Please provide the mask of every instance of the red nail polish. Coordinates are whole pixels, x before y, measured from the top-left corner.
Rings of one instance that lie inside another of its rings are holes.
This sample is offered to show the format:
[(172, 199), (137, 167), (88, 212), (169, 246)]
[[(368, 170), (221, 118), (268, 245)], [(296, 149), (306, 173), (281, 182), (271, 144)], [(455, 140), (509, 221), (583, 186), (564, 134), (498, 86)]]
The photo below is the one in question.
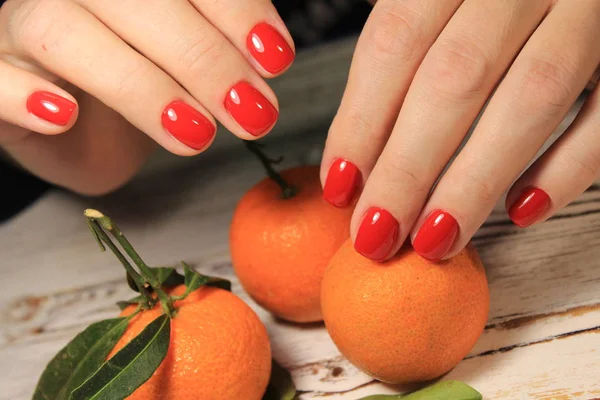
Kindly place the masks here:
[(40, 118), (57, 125), (63, 126), (68, 124), (73, 114), (76, 107), (76, 103), (50, 92), (39, 91), (31, 94), (27, 100), (27, 108), (30, 113)]
[(428, 216), (417, 233), (413, 243), (413, 247), (418, 254), (430, 261), (438, 261), (443, 258), (453, 245), (458, 233), (458, 224), (454, 217), (448, 213), (442, 210), (435, 210)]
[(284, 38), (277, 30), (276, 28), (266, 23), (259, 23), (251, 30), (247, 37), (247, 47), (250, 53), (257, 62), (268, 72), (272, 74), (276, 74), (287, 68), (293, 61), (295, 56), (293, 51)]
[(551, 203), (550, 198), (546, 192), (538, 188), (530, 187), (525, 189), (519, 198), (513, 203), (508, 212), (511, 219), (516, 225), (523, 228), (529, 226), (538, 220), (548, 209)]
[(255, 88), (247, 82), (240, 82), (231, 88), (225, 100), (225, 108), (236, 122), (245, 130), (254, 136), (259, 136), (264, 133), (273, 126), (278, 117), (278, 113), (274, 106)]
[(359, 227), (354, 247), (359, 253), (368, 258), (377, 261), (383, 261), (389, 256), (392, 249), (395, 245), (399, 235), (399, 223), (387, 210), (377, 207), (371, 207), (366, 212)]
[(216, 126), (204, 115), (189, 105), (181, 101), (172, 101), (164, 110), (162, 116), (162, 123), (164, 128), (175, 138), (182, 143), (196, 150), (202, 150), (211, 141), (216, 132)]
[(357, 167), (352, 163), (344, 159), (336, 158), (331, 165), (329, 170), (324, 188), (323, 195), (324, 199), (336, 207), (347, 207), (351, 202), (359, 183), (360, 173)]

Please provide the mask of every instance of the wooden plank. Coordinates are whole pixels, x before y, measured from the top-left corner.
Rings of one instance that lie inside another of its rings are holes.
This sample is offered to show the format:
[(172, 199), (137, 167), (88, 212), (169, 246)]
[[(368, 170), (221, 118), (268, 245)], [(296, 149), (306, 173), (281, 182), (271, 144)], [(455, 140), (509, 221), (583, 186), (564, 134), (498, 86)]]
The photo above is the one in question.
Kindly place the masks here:
[[(473, 358), (463, 362), (443, 378), (461, 380), (471, 385), (483, 394), (485, 400), (552, 400), (591, 399), (600, 397), (600, 369), (599, 364), (600, 330), (595, 330), (512, 350), (507, 352)], [(376, 382), (368, 383), (349, 391), (342, 389), (336, 393), (305, 393), (298, 397), (302, 400), (355, 400), (363, 396), (374, 394), (399, 393), (407, 388), (396, 388)]]
[[(66, 339), (69, 335), (60, 336), (62, 332), (74, 333), (83, 323), (110, 315), (114, 301), (128, 296), (124, 284), (115, 284), (122, 276), (121, 270), (110, 255), (98, 252), (79, 213), (88, 205), (81, 199), (61, 193), (53, 193), (11, 223), (11, 230), (0, 230), (4, 259), (12, 262), (3, 266), (12, 281), (0, 295), (3, 301), (2, 314), (28, 313), (28, 307), (39, 303), (42, 308), (25, 322), (1, 318), (0, 329), (5, 344), (11, 343), (8, 353), (0, 352), (1, 359), (14, 359), (13, 348), (28, 348), (24, 343), (52, 343), (51, 349), (59, 348), (55, 341), (46, 342), (46, 335)], [(537, 314), (546, 314), (579, 306), (598, 303), (599, 295), (596, 289), (600, 274), (597, 262), (600, 255), (598, 203), (600, 192), (594, 189), (559, 214), (559, 218), (531, 229), (521, 230), (508, 223), (501, 202), (487, 224), (478, 232), (475, 241), (488, 268), (492, 297), (491, 324), (500, 323)], [(163, 185), (151, 187), (152, 180), (142, 180), (114, 195), (91, 202), (117, 219), (126, 233), (146, 258), (158, 264), (167, 264), (183, 259), (209, 267), (207, 272), (231, 276), (227, 251), (227, 224), (236, 201), (243, 191), (262, 176), (260, 168), (241, 152), (239, 158), (220, 165), (221, 175), (214, 177), (204, 175), (204, 169), (187, 167), (188, 181), (168, 181), (167, 176), (155, 178)], [(276, 323), (268, 314), (251, 303), (268, 325), (275, 354), (283, 364), (294, 369), (294, 376), (302, 390), (338, 390), (340, 384), (349, 389), (371, 381), (343, 360), (321, 326), (300, 329), (291, 325)], [(510, 331), (484, 335), (474, 351), (481, 352), (544, 339), (548, 336), (587, 328), (596, 314), (527, 327), (524, 332)], [(288, 165), (300, 161), (298, 153), (310, 153), (313, 143), (292, 141), (294, 152), (279, 144), (273, 150), (289, 156)], [(36, 351), (22, 368), (6, 368), (30, 372), (35, 364), (39, 371), (47, 360), (48, 352)], [(18, 285), (34, 273), (38, 278), (27, 286)], [(91, 299), (92, 312), (85, 312), (84, 299)], [(49, 294), (52, 300), (39, 300), (36, 292)], [(30, 376), (21, 378), (33, 385), (36, 375), (26, 372)], [(57, 230), (35, 228), (41, 222)], [(219, 200), (204, 193), (222, 193)], [(27, 241), (21, 236), (14, 232), (27, 232)], [(181, 195), (194, 201), (177, 201)], [(162, 210), (162, 204), (170, 204), (173, 208)], [(335, 373), (340, 368), (347, 372), (342, 376)], [(22, 299), (27, 292), (34, 297)], [(142, 206), (139, 198), (146, 199)]]
[[(48, 296), (24, 298), (3, 308), (2, 321), (0, 359), (14, 359), (13, 352), (35, 347), (41, 343), (56, 350), (85, 325), (93, 321), (114, 316), (117, 312), (114, 303), (131, 295), (130, 289), (120, 280)], [(303, 328), (279, 322), (249, 300), (238, 283), (234, 280), (234, 292), (252, 305), (267, 325), (272, 341), (274, 354), (278, 360), (291, 369), (296, 383), (301, 390), (328, 392), (349, 390), (373, 380), (359, 371), (340, 356), (323, 327), (319, 323)], [(561, 312), (509, 319), (490, 325), (471, 353), (471, 358), (480, 354), (506, 350), (512, 347), (522, 347), (576, 331), (583, 331), (597, 328), (600, 324), (600, 303), (593, 306), (575, 308)], [(37, 375), (31, 372), (37, 368), (40, 372), (49, 355), (45, 352), (40, 352), (36, 361), (26, 360), (28, 366), (11, 364), (6, 371), (0, 366), (0, 374), (22, 374), (11, 378), (11, 382), (27, 382), (31, 388)], [(223, 263), (202, 269), (207, 273), (232, 277), (229, 264)]]

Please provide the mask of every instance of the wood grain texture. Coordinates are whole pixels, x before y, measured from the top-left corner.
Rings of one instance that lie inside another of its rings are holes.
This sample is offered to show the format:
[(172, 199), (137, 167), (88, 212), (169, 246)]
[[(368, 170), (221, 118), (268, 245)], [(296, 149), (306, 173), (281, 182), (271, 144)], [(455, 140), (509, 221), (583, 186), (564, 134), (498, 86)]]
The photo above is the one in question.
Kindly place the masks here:
[[(114, 218), (149, 264), (172, 265), (183, 259), (208, 274), (228, 277), (234, 281), (233, 290), (254, 308), (268, 327), (276, 359), (291, 371), (302, 399), (354, 399), (374, 393), (391, 393), (411, 389), (381, 385), (352, 366), (339, 353), (321, 324), (298, 326), (277, 321), (248, 298), (233, 275), (228, 252), (228, 227), (236, 202), (245, 191), (264, 176), (259, 164), (235, 141), (219, 150), (184, 162), (154, 164), (164, 166), (142, 175), (118, 192), (100, 199), (88, 199), (57, 191), (52, 192), (0, 229), (1, 278), (0, 303), (0, 399), (28, 399), (45, 364), (65, 343), (92, 321), (113, 316), (118, 312), (114, 302), (131, 296), (121, 268), (109, 253), (100, 253), (81, 216), (85, 207), (97, 208)], [(504, 212), (503, 198), (473, 240), (487, 268), (491, 292), (491, 312), (487, 329), (466, 359), (446, 377), (465, 381), (481, 391), (486, 399), (600, 399), (600, 248), (600, 186), (594, 186), (548, 222), (523, 230), (512, 225)], [(286, 156), (282, 167), (318, 161), (331, 110), (314, 109), (307, 115), (323, 115), (306, 131), (289, 128), (291, 134), (270, 140), (269, 154)], [(352, 47), (349, 41), (339, 54), (324, 54), (300, 66), (302, 79), (317, 67), (324, 69), (325, 78), (335, 73), (325, 67), (330, 60), (344, 61)], [(322, 80), (320, 89), (312, 88), (298, 107), (309, 107), (315, 93), (323, 94), (328, 102)], [(278, 83), (290, 93), (301, 93), (299, 80)], [(555, 137), (569, 124), (572, 114), (555, 133)]]

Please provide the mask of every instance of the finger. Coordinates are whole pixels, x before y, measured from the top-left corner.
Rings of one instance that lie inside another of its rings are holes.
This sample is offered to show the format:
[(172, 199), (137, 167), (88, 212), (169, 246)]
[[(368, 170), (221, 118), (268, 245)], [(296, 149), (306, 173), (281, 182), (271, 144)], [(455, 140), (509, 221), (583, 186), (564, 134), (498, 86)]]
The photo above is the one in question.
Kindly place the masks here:
[[(600, 53), (597, 47), (597, 22), (600, 17), (600, 2), (569, 1), (558, 3), (552, 10), (522, 50), (495, 94), (465, 147), (436, 187), (416, 226), (434, 227), (437, 212), (426, 221), (427, 215), (436, 210), (441, 210), (455, 219), (460, 228), (454, 243), (444, 243), (442, 247), (449, 248), (443, 258), (450, 257), (464, 247), (489, 214), (504, 191), (517, 177), (560, 123), (588, 81), (600, 61)], [(441, 246), (439, 239), (431, 240), (417, 232), (413, 242), (415, 249)]]
[(0, 119), (23, 128), (29, 131), (52, 135), (64, 132), (71, 128), (77, 118), (78, 110), (76, 101), (69, 93), (40, 77), (3, 61), (0, 61), (0, 105)]
[(230, 131), (244, 139), (253, 139), (265, 135), (274, 125), (278, 117), (276, 97), (266, 83), (232, 44), (185, 0), (151, 2), (136, 0), (121, 3), (120, 7), (107, 7), (101, 2), (90, 0), (80, 0), (88, 9), (122, 38), (175, 79), (179, 83)]
[(5, 143), (2, 150), (16, 163), (34, 175), (52, 184), (86, 196), (102, 195), (113, 191), (123, 185), (136, 174), (157, 146), (148, 136), (137, 130), (122, 117), (95, 98), (72, 87), (67, 87), (68, 92), (72, 92), (82, 110), (86, 110), (85, 118), (80, 118), (70, 131), (60, 135), (54, 136), (31, 134), (18, 140)]
[(180, 155), (193, 155), (209, 146), (214, 137), (216, 126), (213, 119), (200, 104), (163, 71), (133, 50), (86, 10), (71, 2), (58, 0), (33, 2), (20, 8), (19, 14), (14, 16), (14, 27), (9, 32), (18, 51), (31, 58), (48, 70), (61, 77), (94, 96), (118, 112), (139, 129), (146, 133), (167, 150)]
[(596, 88), (586, 101), (581, 111), (567, 130), (525, 173), (514, 185), (507, 196), (506, 203), (509, 215), (513, 222), (520, 227), (526, 227), (545, 220), (575, 199), (595, 182), (600, 176), (600, 135), (598, 129), (600, 125), (600, 89)]
[[(395, 253), (408, 234), (420, 212), (432, 187), (446, 165), (459, 146), (488, 97), (516, 54), (543, 18), (548, 8), (548, 2), (524, 2), (520, 0), (495, 1), (467, 0), (460, 7), (431, 48), (418, 70), (403, 105), (391, 136), (370, 176), (353, 218), (353, 227), (357, 230), (366, 209), (373, 205), (385, 208), (404, 228), (397, 242), (385, 250), (386, 255)], [(356, 244), (359, 248), (363, 242), (358, 229)]]
[(272, 77), (281, 74), (290, 67), (294, 60), (295, 56), (293, 40), (274, 6), (270, 0), (225, 0), (209, 2), (198, 0), (190, 0), (196, 9), (232, 43), (263, 76)]
[[(387, 139), (414, 74), (427, 51), (462, 0), (439, 1), (435, 0), (410, 0), (401, 2), (394, 0), (380, 0), (374, 8), (359, 39), (352, 64), (348, 82), (340, 107), (329, 132), (321, 166), (321, 180), (324, 184), (324, 196), (331, 204), (341, 207), (348, 206), (356, 194), (361, 179), (353, 179), (354, 175), (362, 175), (363, 180), (367, 179)], [(349, 168), (340, 171), (341, 162)]]

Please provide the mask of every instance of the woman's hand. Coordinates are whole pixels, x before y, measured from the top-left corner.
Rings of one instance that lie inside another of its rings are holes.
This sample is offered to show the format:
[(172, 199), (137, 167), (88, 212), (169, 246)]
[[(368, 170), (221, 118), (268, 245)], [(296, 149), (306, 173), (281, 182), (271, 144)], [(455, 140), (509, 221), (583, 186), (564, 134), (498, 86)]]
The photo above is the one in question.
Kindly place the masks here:
[(86, 194), (96, 194), (110, 190), (124, 182), (137, 170), (156, 143), (175, 154), (185, 156), (195, 155), (207, 148), (215, 138), (216, 119), (237, 136), (244, 139), (253, 139), (264, 136), (276, 122), (278, 115), (277, 99), (264, 80), (284, 72), (295, 59), (292, 40), (270, 0), (132, 0), (116, 1), (78, 0), (8, 0), (0, 10), (0, 145), (16, 162), (45, 179)]
[[(516, 180), (507, 196), (507, 208), (514, 223), (522, 227), (545, 220), (580, 194), (598, 178), (600, 170), (600, 89), (595, 90), (568, 131), (519, 178), (522, 172), (565, 116), (600, 64), (600, 1), (570, 0), (378, 0), (358, 42), (344, 97), (329, 134), (321, 171), (325, 198), (336, 206), (348, 207), (364, 185), (352, 219), (351, 230), (356, 249), (366, 257), (382, 261), (393, 255), (410, 234), (415, 250), (429, 260), (439, 260), (452, 256), (464, 247), (489, 214), (505, 190)], [(442, 176), (444, 170), (488, 100), (487, 105), (471, 137)]]

